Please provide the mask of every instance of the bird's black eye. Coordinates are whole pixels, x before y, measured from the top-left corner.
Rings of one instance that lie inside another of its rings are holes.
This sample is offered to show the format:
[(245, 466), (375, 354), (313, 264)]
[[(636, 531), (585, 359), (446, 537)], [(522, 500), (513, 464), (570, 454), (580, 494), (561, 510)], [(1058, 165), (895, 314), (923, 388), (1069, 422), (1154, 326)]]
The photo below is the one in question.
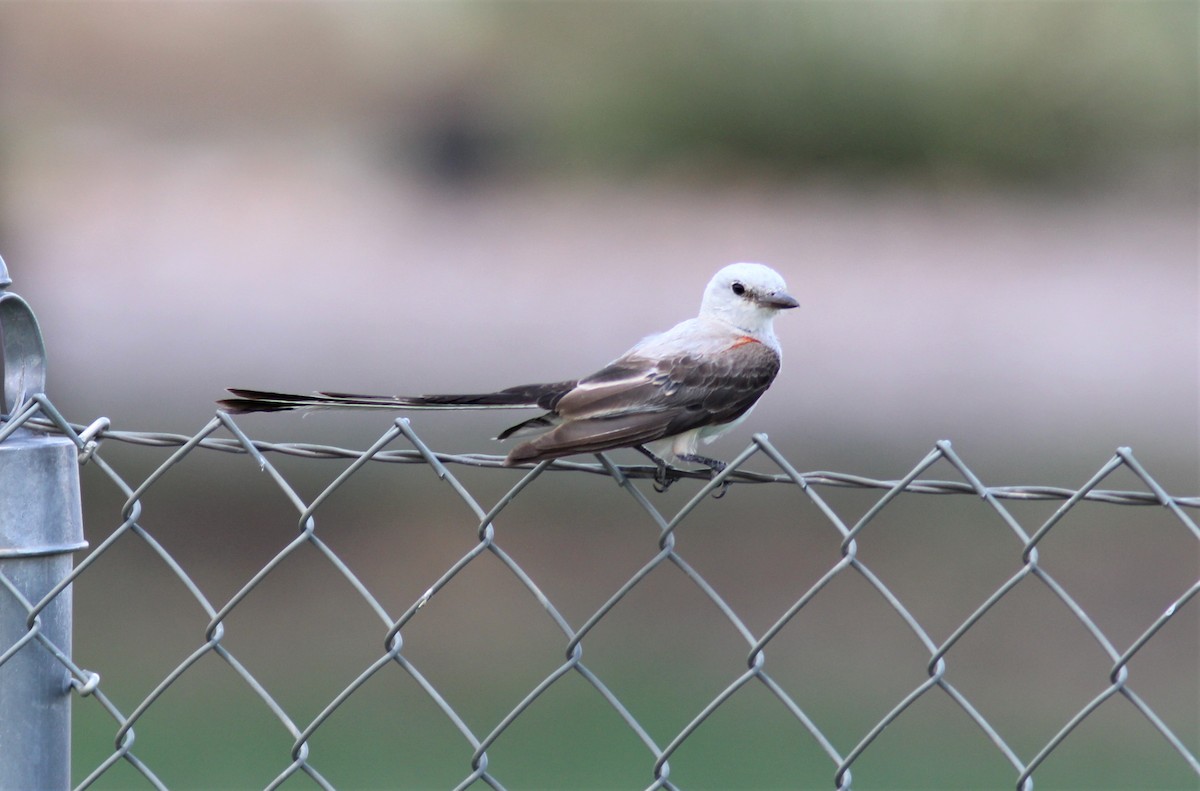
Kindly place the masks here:
[(739, 282), (734, 282), (731, 287), (734, 294), (740, 296), (744, 294), (746, 290), (745, 286)]

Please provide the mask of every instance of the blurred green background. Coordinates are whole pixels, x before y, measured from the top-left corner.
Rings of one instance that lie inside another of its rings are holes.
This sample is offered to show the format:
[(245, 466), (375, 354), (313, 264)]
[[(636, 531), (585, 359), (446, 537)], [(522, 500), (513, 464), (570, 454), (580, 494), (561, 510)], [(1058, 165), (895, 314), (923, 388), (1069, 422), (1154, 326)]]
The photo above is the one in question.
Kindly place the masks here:
[[(1198, 8), (1193, 2), (525, 3), (0, 5), (0, 252), (47, 335), (51, 399), (77, 423), (108, 415), (116, 428), (192, 432), (206, 423), (224, 386), (393, 392), (465, 391), (583, 374), (694, 310), (707, 277), (731, 260), (761, 260), (780, 270), (803, 306), (779, 320), (785, 370), (749, 422), (712, 449), (730, 459), (760, 430), (801, 470), (827, 469), (898, 479), (946, 437), (987, 484), (1078, 486), (1126, 444), (1172, 494), (1200, 491), (1200, 326), (1197, 293)], [(745, 668), (746, 643), (676, 567), (660, 567), (586, 639), (584, 659), (663, 746)], [(1027, 761), (1106, 683), (1111, 662), (1047, 588), (1027, 579), (949, 653), (949, 677)], [(928, 654), (862, 578), (842, 574), (767, 647), (767, 668), (843, 754), (924, 678)], [(482, 737), (561, 661), (566, 642), (533, 598), (487, 554), (436, 596), (404, 632), (406, 654)], [(303, 726), (380, 653), (385, 630), (345, 580), (308, 546), (280, 565), (227, 619), (224, 643)], [(577, 628), (657, 550), (657, 528), (611, 480), (548, 473), (496, 520), (497, 539)], [(475, 543), (475, 518), (426, 467), (370, 465), (317, 512), (318, 531), (395, 618)], [(740, 486), (683, 522), (677, 548), (759, 635), (839, 559), (840, 537), (801, 490)], [(976, 498), (905, 495), (859, 537), (860, 557), (940, 641), (1020, 567), (1020, 546), (999, 518)], [(219, 607), (296, 534), (296, 514), (250, 458), (196, 452), (147, 492), (142, 523)], [(76, 657), (127, 714), (204, 639), (207, 617), (145, 544), (126, 535), (76, 583)], [(1083, 505), (1045, 538), (1040, 559), (1122, 652), (1197, 577), (1197, 541), (1161, 509)], [(135, 751), (171, 789), (263, 787), (289, 764), (290, 737), (221, 659), (206, 656), (137, 723)], [(338, 788), (451, 788), (469, 773), (470, 748), (409, 677), (389, 666), (315, 734), (311, 762)], [(636, 788), (650, 785), (653, 759), (582, 679), (568, 675), (489, 749), (489, 769), (509, 788)], [(831, 788), (834, 765), (765, 688), (751, 683), (671, 757), (671, 781), (687, 789)], [(856, 789), (1011, 788), (1016, 773), (961, 711), (935, 690), (891, 726), (852, 767)], [(1037, 771), (1037, 789), (1195, 789), (1196, 775), (1138, 712), (1119, 696), (1104, 704)], [(1132, 661), (1129, 682), (1195, 754), (1200, 748), (1200, 632), (1193, 604)], [(391, 425), (389, 415), (252, 416), (238, 422), (255, 437), (364, 448)], [(509, 416), (415, 415), (413, 427), (437, 451), (487, 452)], [(80, 781), (111, 752), (116, 725), (92, 701), (76, 702), (74, 775)], [(84, 468), (86, 527), (93, 547), (119, 526), (122, 498), (94, 465)], [(314, 497), (345, 463), (273, 458), (303, 497)], [(106, 442), (101, 453), (134, 485), (169, 453)], [(519, 473), (455, 469), (486, 509)], [(850, 524), (879, 494), (821, 490)], [(1011, 504), (1029, 533), (1053, 512), (1055, 503)], [(96, 788), (148, 787), (122, 762)], [(651, 500), (669, 515), (696, 490), (687, 482)], [(1103, 487), (1146, 489), (1124, 470)], [(959, 477), (943, 463), (924, 477)]]

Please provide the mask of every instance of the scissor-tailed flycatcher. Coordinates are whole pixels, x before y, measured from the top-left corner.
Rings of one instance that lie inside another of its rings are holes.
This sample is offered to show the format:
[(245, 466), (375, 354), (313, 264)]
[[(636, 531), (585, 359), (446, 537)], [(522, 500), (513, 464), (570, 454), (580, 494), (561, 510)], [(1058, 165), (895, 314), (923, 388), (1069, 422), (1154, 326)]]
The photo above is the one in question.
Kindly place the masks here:
[(291, 410), (301, 408), (444, 409), (541, 408), (545, 413), (504, 430), (496, 439), (539, 434), (513, 448), (504, 461), (505, 466), (626, 447), (639, 449), (659, 466), (658, 484), (664, 488), (670, 481), (664, 455), (684, 463), (707, 465), (715, 474), (726, 467), (723, 462), (696, 454), (699, 440), (711, 441), (743, 420), (774, 379), (781, 365), (780, 347), (773, 330), (773, 319), (780, 310), (798, 307), (780, 275), (762, 264), (738, 263), (724, 267), (708, 282), (698, 316), (647, 338), (597, 372), (582, 379), (514, 387), (492, 393), (409, 396), (375, 396), (324, 392), (306, 396), (230, 388), (236, 397), (218, 402), (230, 413)]

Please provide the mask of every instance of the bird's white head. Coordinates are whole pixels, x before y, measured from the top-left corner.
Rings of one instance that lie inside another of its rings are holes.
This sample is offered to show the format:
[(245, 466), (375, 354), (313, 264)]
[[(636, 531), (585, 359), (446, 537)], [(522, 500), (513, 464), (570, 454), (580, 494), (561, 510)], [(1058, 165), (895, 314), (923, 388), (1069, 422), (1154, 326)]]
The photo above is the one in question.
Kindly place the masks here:
[(785, 282), (779, 274), (767, 266), (756, 263), (735, 263), (720, 269), (708, 284), (703, 297), (700, 314), (722, 320), (750, 334), (771, 333), (773, 318), (780, 310), (799, 307), (798, 301), (787, 293)]

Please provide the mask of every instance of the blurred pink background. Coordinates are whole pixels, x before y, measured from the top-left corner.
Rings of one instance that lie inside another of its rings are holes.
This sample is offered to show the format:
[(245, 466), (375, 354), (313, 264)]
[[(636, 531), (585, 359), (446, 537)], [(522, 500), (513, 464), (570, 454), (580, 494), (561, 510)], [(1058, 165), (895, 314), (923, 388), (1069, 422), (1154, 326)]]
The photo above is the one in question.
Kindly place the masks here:
[[(633, 173), (581, 155), (534, 159), (518, 142), (430, 163), (430, 141), (453, 138), (456, 118), (479, 116), (477, 135), (540, 138), (565, 102), (594, 93), (597, 44), (563, 55), (583, 32), (567, 23), (554, 38), (514, 29), (530, 9), (410, 4), (395, 6), (9, 6), (2, 9), (2, 244), (15, 286), (40, 315), (51, 354), (51, 392), (79, 421), (103, 413), (123, 427), (160, 429), (200, 419), (226, 386), (408, 393), (482, 388), (584, 375), (639, 339), (693, 314), (709, 274), (732, 260), (762, 260), (781, 271), (804, 306), (778, 323), (787, 361), (778, 382), (743, 432), (722, 442), (728, 455), (756, 431), (767, 431), (813, 465), (850, 464), (890, 445), (912, 454), (946, 437), (990, 458), (1023, 457), (1002, 474), (1015, 482), (1041, 457), (1097, 459), (1125, 443), (1178, 473), (1175, 486), (1196, 481), (1198, 441), (1197, 215), (1195, 153), (1169, 137), (1156, 148), (1130, 140), (1066, 180), (1013, 181), (942, 161), (877, 168), (871, 178), (833, 165), (735, 166), (688, 150)], [(898, 47), (964, 24), (947, 9), (904, 33), (873, 31)], [(454, 423), (479, 451), (495, 428), (485, 416)], [(1055, 19), (1052, 8), (1011, 19), (1014, 33)], [(556, 7), (551, 14), (582, 26), (588, 12)], [(1118, 51), (1100, 63), (1128, 69)], [(540, 71), (522, 46), (549, 59)], [(1054, 129), (1032, 129), (1030, 147)], [(546, 83), (556, 68), (565, 87)]]

